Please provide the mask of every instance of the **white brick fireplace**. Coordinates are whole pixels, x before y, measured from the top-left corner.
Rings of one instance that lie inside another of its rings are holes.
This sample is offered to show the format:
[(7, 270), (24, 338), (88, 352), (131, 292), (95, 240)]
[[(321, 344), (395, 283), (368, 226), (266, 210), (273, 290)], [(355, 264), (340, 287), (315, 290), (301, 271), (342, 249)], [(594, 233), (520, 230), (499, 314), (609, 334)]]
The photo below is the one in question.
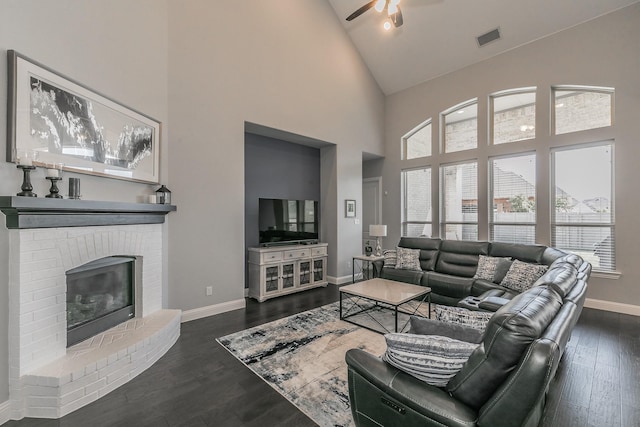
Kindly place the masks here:
[[(9, 368), (11, 419), (27, 417), (59, 418), (101, 397), (130, 380), (153, 364), (176, 342), (180, 332), (180, 310), (162, 310), (162, 258), (163, 224), (141, 224), (43, 228), (9, 229), (0, 226), (9, 244)], [(67, 349), (66, 279), (65, 272), (94, 260), (111, 256), (135, 256), (135, 318)]]

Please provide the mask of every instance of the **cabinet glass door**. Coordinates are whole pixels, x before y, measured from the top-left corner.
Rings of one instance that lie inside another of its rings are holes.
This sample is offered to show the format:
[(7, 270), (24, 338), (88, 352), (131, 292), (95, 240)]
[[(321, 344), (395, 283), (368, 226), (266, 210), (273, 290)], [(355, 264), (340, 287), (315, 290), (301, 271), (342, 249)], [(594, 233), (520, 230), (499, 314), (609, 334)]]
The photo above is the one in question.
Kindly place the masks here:
[(323, 281), (324, 279), (324, 274), (325, 270), (324, 265), (324, 259), (317, 259), (313, 260), (313, 277), (314, 281)]
[(265, 268), (265, 292), (273, 292), (278, 290), (278, 286), (279, 266), (270, 266)]
[(293, 288), (295, 284), (295, 275), (294, 270), (295, 264), (291, 263), (292, 264), (282, 264), (282, 285), (283, 289)]
[(299, 283), (301, 286), (310, 284), (311, 282), (311, 261), (302, 261), (299, 265)]

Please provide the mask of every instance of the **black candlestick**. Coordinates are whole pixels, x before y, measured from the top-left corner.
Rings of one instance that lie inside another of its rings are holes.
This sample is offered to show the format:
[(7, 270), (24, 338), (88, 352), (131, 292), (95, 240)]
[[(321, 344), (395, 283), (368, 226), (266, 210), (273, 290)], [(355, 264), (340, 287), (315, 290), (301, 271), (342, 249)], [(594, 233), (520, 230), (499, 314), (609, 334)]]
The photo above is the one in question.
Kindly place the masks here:
[(23, 173), (23, 183), (21, 187), (22, 191), (19, 193), (17, 193), (17, 196), (32, 197), (37, 197), (37, 194), (32, 192), (33, 188), (30, 179), (30, 171), (35, 170), (35, 166), (17, 165), (17, 169), (18, 168), (22, 169)]
[(51, 181), (51, 184), (50, 193), (44, 197), (49, 198), (63, 198), (63, 196), (59, 194), (59, 190), (57, 186), (57, 181), (59, 181), (63, 178), (57, 177), (55, 177), (47, 176), (46, 179)]

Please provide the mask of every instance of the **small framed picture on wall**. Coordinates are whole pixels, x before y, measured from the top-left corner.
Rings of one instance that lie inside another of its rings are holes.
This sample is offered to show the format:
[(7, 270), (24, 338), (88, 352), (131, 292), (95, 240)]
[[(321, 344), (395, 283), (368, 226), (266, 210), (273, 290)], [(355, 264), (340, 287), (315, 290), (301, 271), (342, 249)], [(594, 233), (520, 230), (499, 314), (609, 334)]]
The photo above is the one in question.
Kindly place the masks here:
[(345, 199), (345, 217), (349, 218), (356, 217), (356, 200)]

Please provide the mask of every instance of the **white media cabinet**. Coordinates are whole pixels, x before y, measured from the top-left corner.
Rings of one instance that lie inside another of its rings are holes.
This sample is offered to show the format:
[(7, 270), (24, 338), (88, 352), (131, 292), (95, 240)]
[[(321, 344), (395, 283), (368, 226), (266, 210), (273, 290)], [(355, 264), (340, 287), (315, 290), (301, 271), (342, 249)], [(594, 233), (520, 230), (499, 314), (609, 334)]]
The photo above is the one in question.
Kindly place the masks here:
[(317, 244), (276, 246), (266, 247), (255, 247), (249, 248), (249, 296), (261, 302), (271, 298), (320, 286), (327, 286), (327, 243), (318, 243)]

